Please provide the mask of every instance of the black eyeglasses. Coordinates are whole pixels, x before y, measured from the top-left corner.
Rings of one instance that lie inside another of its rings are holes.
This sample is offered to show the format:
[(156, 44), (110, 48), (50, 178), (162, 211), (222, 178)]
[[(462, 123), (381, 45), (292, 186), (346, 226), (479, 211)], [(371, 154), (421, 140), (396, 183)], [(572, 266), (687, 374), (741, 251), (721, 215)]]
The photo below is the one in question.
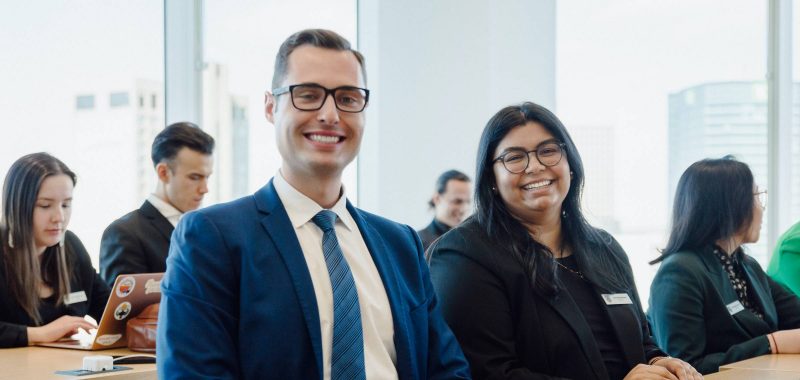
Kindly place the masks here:
[(322, 108), (329, 95), (332, 95), (337, 109), (344, 112), (353, 113), (358, 113), (363, 111), (368, 103), (369, 95), (369, 90), (351, 86), (343, 86), (332, 89), (329, 89), (317, 84), (298, 84), (274, 89), (272, 92), (273, 96), (278, 96), (290, 92), (293, 106), (299, 110), (306, 111), (315, 111)]
[(506, 170), (514, 174), (518, 174), (524, 172), (529, 167), (530, 159), (530, 154), (534, 153), (538, 162), (547, 167), (551, 167), (557, 165), (562, 158), (565, 144), (551, 141), (542, 143), (533, 150), (527, 151), (520, 148), (512, 148), (493, 160), (493, 163), (501, 161)]

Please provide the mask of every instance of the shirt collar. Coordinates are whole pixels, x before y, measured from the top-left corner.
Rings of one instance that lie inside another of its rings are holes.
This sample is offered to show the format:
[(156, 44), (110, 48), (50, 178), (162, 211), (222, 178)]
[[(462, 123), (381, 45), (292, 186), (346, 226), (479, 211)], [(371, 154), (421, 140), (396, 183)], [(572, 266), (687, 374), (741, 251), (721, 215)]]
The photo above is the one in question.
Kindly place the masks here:
[(163, 200), (154, 194), (152, 192), (147, 199), (166, 219), (168, 219), (176, 217), (180, 218), (183, 214), (183, 213), (167, 202)]
[[(299, 191), (286, 181), (279, 169), (273, 180), (273, 184), (279, 197), (285, 208), (293, 227), (298, 228), (309, 222), (318, 213), (324, 209), (320, 205)], [(339, 200), (329, 210), (334, 212), (338, 216), (337, 220), (341, 221), (348, 230), (353, 231), (355, 226), (355, 222), (347, 209), (347, 201), (343, 184)]]

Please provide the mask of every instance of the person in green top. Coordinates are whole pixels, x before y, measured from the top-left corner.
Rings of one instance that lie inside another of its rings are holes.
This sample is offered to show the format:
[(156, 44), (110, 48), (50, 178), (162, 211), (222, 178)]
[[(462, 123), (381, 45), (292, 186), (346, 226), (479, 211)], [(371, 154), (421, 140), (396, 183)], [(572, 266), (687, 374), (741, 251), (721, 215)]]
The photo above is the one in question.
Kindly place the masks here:
[(796, 294), (800, 295), (800, 221), (787, 230), (779, 239), (767, 269), (767, 274), (776, 281), (784, 285)]

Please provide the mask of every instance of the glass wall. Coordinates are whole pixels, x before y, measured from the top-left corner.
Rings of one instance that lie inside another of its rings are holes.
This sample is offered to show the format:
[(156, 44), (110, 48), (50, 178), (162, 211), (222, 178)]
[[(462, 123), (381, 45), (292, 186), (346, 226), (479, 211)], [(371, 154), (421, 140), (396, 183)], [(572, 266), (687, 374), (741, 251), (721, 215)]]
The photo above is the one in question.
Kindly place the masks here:
[(164, 124), (163, 80), (163, 1), (152, 0), (132, 2), (119, 0), (35, 0), (22, 2), (5, 2), (0, 17), (0, 51), (4, 52), (0, 64), (0, 115), (2, 135), (0, 142), (0, 173), (4, 174), (16, 159), (28, 153), (47, 151), (63, 161), (79, 176), (74, 195), (72, 220), (69, 226), (81, 239), (96, 263), (102, 231), (112, 221), (137, 207), (153, 189), (155, 178), (149, 156), (151, 138)]
[[(223, 2), (205, 1), (204, 51), (206, 63), (203, 78), (203, 127), (217, 138), (216, 165), (209, 194), (210, 201), (223, 201), (253, 192), (265, 184), (269, 178), (276, 174), (280, 164), (280, 157), (276, 148), (274, 127), (264, 118), (264, 92), (270, 90), (275, 56), (281, 43), (291, 34), (304, 28), (324, 28), (336, 31), (356, 45), (356, 2), (352, 0), (254, 1)], [(348, 198), (357, 201), (356, 165), (355, 161), (346, 170), (344, 180)]]
[[(585, 205), (591, 221), (610, 232), (618, 239), (629, 255), (645, 305), (655, 267), (647, 265), (666, 243), (673, 194), (679, 177), (692, 162), (708, 157), (717, 158), (730, 154), (751, 166), (760, 187), (767, 185), (767, 94), (766, 81), (767, 3), (762, 1), (735, 0), (723, 2), (669, 1), (622, 1), (569, 0), (557, 2), (557, 113), (574, 137), (586, 165)], [(764, 241), (750, 246), (750, 253), (765, 265), (766, 251)]]

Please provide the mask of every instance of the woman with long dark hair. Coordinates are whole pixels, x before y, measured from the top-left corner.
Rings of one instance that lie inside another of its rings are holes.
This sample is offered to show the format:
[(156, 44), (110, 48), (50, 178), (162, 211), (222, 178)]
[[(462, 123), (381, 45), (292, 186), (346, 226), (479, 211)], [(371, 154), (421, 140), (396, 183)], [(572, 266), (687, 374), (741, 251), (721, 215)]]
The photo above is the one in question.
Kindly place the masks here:
[(440, 238), (430, 249), (431, 273), (444, 315), (462, 347), (475, 379), (538, 379), (551, 377), (581, 379), (692, 379), (701, 377), (688, 363), (668, 357), (652, 341), (640, 303), (626, 254), (610, 235), (589, 225), (581, 212), (581, 197), (584, 175), (581, 157), (561, 121), (547, 109), (531, 102), (502, 109), (489, 120), (482, 134), (478, 149), (475, 190), (476, 212), (472, 217)]
[(109, 294), (109, 289), (93, 268), (86, 250), (78, 238), (66, 228), (70, 219), (73, 188), (77, 177), (63, 162), (46, 153), (35, 153), (20, 158), (10, 168), (5, 179), (2, 195), (2, 217), (0, 221), (0, 347), (16, 347), (42, 342), (51, 342), (76, 332), (79, 328), (88, 329), (96, 327), (82, 318), (87, 313), (99, 321)]
[(800, 327), (800, 299), (765, 274), (757, 262), (744, 252), (743, 244), (756, 242), (759, 238), (765, 201), (761, 199), (766, 192), (758, 189), (748, 166), (728, 156), (721, 159), (706, 159), (692, 164), (681, 176), (676, 191), (669, 240), (660, 257), (652, 262), (661, 264), (651, 286), (650, 307), (648, 312), (657, 342), (671, 355), (682, 358), (704, 373), (717, 372), (720, 365), (770, 353), (800, 353), (800, 330), (792, 330)]

